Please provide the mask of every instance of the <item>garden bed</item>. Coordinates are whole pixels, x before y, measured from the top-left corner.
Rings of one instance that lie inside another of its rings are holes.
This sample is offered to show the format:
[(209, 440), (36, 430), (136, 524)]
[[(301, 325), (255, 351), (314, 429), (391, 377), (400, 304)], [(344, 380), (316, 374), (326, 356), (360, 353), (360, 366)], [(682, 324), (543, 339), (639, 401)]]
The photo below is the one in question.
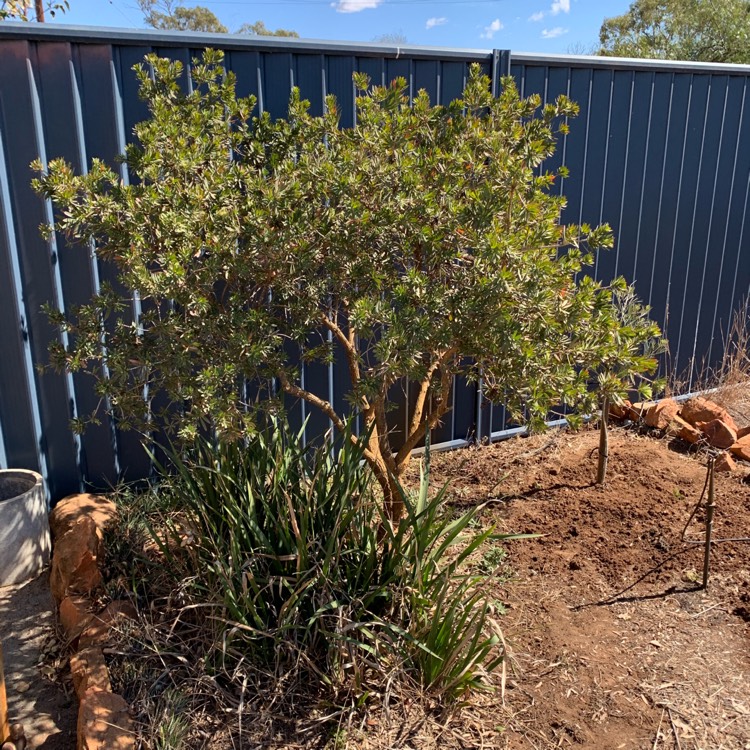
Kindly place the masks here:
[[(610, 437), (610, 470), (605, 487), (594, 486), (598, 434), (590, 429), (577, 434), (556, 432), (432, 456), (432, 488), (450, 480), (452, 500), (458, 509), (489, 502), (480, 515), (480, 526), (496, 524), (498, 531), (538, 533), (540, 538), (501, 544), (488, 541), (471, 559), (476, 571), (488, 574), (487, 590), (495, 604), (509, 657), (491, 677), (495, 692), (472, 695), (461, 708), (440, 706), (430, 695), (395, 685), (386, 709), (382, 695), (371, 695), (357, 711), (321, 702), (321, 694), (284, 693), (284, 686), (245, 664), (241, 684), (231, 685), (231, 675), (202, 673), (178, 647), (165, 647), (174, 626), (168, 618), (160, 620), (153, 601), (137, 628), (127, 628), (122, 640), (105, 649), (114, 685), (132, 704), (137, 723), (166, 726), (180, 715), (163, 697), (172, 689), (192, 690), (190, 715), (198, 720), (181, 747), (329, 748), (538, 748), (577, 747), (601, 750), (620, 748), (749, 748), (750, 708), (746, 687), (750, 672), (747, 644), (750, 615), (750, 543), (721, 543), (714, 547), (709, 590), (699, 589), (703, 546), (682, 543), (680, 534), (699, 498), (706, 479), (705, 453), (689, 454), (685, 445), (616, 427)], [(750, 536), (750, 500), (744, 463), (736, 473), (716, 473), (716, 538)], [(688, 539), (703, 539), (702, 514), (700, 510), (688, 529)], [(150, 735), (142, 747), (173, 747)], [(109, 592), (129, 582), (110, 578)], [(415, 461), (408, 481), (418, 480)]]
[[(594, 486), (596, 432), (550, 434), (434, 456), (433, 475), (436, 482), (449, 480), (461, 505), (494, 500), (482, 518), (504, 530), (542, 533), (541, 539), (513, 543), (497, 571), (500, 579), (493, 593), (507, 608), (502, 626), (513, 657), (509, 660), (504, 719), (493, 719), (504, 728), (484, 745), (513, 748), (589, 747), (596, 748), (747, 748), (750, 728), (748, 635), (750, 631), (750, 543), (724, 543), (714, 546), (709, 591), (699, 590), (704, 549), (680, 542), (681, 532), (701, 494), (706, 478), (705, 455), (686, 455), (683, 445), (616, 428), (611, 436), (610, 471), (606, 487)], [(750, 537), (750, 499), (745, 468), (735, 473), (716, 473), (715, 537)], [(703, 539), (703, 517), (700, 511), (688, 529), (688, 538)]]

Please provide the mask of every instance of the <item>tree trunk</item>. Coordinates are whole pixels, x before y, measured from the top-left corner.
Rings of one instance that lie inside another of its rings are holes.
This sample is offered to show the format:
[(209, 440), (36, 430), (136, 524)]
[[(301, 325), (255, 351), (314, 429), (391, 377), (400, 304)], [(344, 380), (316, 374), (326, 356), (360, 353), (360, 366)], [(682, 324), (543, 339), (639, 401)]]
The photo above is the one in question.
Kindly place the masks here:
[(600, 435), (598, 458), (597, 484), (603, 485), (605, 481), (607, 469), (609, 448), (608, 437), (608, 427), (609, 397), (603, 396), (601, 404)]
[[(399, 483), (396, 476), (389, 470), (381, 456), (378, 455), (376, 460), (367, 459), (370, 466), (383, 492), (384, 504), (385, 511), (388, 518), (392, 523), (396, 523), (401, 519), (404, 514), (404, 503)], [(379, 447), (377, 452), (380, 453)]]
[(45, 15), (43, 3), (43, 0), (35, 0), (35, 9), (36, 21), (41, 23), (45, 23)]

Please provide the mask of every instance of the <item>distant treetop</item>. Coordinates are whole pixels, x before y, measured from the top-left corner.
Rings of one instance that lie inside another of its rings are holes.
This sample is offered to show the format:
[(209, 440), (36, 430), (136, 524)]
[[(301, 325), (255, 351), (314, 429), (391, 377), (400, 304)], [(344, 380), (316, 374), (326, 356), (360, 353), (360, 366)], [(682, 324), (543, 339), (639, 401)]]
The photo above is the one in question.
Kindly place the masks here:
[(236, 33), (241, 34), (263, 36), (290, 37), (298, 38), (299, 34), (295, 31), (281, 28), (274, 30), (268, 29), (263, 21), (259, 20), (252, 24), (246, 23), (241, 26), (237, 29)]
[[(219, 33), (228, 33), (229, 30), (210, 9), (202, 6), (184, 7), (181, 0), (138, 0), (140, 8), (144, 14), (144, 20), (150, 26), (157, 29)], [(262, 20), (252, 24), (246, 23), (239, 27), (235, 33), (240, 34), (260, 36), (299, 37), (297, 31), (282, 29), (271, 30), (267, 28)], [(19, 2), (19, 0), (3, 0), (7, 2)]]
[(635, 0), (625, 14), (605, 19), (600, 30), (600, 55), (610, 56), (734, 63), (750, 63), (750, 3), (746, 0)]

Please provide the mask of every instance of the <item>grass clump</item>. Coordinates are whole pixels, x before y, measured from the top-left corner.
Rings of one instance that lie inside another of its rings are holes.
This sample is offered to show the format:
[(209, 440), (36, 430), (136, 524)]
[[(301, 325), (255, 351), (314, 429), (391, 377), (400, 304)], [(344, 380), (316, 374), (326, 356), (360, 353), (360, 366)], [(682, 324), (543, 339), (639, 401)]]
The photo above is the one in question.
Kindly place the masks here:
[[(160, 471), (162, 480), (149, 491), (140, 520), (127, 513), (126, 534), (121, 535), (118, 555), (130, 559), (130, 571), (112, 565), (120, 585), (130, 580), (136, 596), (153, 610), (173, 609), (171, 615), (149, 629), (148, 644), (139, 648), (164, 666), (164, 654), (182, 653), (177, 671), (195, 665), (190, 680), (198, 673), (225, 691), (246, 693), (248, 683), (274, 685), (272, 691), (304, 691), (336, 706), (358, 707), (378, 696), (388, 701), (398, 685), (425, 692), (440, 703), (450, 703), (472, 691), (492, 687), (486, 675), (503, 660), (502, 638), (495, 617), (495, 605), (482, 593), (483, 572), (469, 562), (486, 544), (504, 538), (476, 525), (481, 505), (456, 516), (446, 502), (446, 487), (432, 493), (429, 488), (429, 452), (416, 493), (401, 490), (406, 514), (397, 522), (389, 521), (358, 444), (346, 435), (336, 444), (310, 448), (280, 420), (244, 441), (229, 443), (198, 440), (187, 450), (172, 450)], [(163, 706), (160, 690), (169, 690), (173, 672), (159, 689), (149, 689), (150, 706)], [(148, 555), (124, 553), (127, 544), (142, 545), (146, 528)], [(148, 586), (148, 559), (159, 589)]]

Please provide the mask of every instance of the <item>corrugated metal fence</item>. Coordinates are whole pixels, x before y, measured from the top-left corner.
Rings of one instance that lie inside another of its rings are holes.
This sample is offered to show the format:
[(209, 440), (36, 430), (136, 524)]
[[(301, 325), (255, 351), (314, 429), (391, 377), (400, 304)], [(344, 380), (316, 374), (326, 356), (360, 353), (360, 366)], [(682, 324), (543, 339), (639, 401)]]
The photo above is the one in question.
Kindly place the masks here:
[[(414, 93), (424, 87), (434, 102), (447, 102), (461, 93), (470, 63), (479, 62), (496, 83), (510, 71), (525, 95), (538, 91), (547, 101), (564, 92), (581, 105), (581, 112), (549, 168), (566, 163), (571, 175), (558, 186), (568, 199), (565, 221), (613, 224), (617, 249), (599, 257), (595, 274), (604, 280), (621, 273), (635, 282), (641, 297), (649, 302), (671, 341), (673, 363), (679, 370), (704, 357), (713, 362), (722, 355), (722, 335), (750, 283), (750, 254), (743, 252), (750, 171), (750, 101), (745, 97), (750, 67), (519, 55), (508, 52), (393, 47), (159, 32), (141, 32), (0, 23), (0, 424), (0, 465), (42, 470), (54, 499), (83, 487), (145, 476), (150, 467), (134, 433), (120, 433), (106, 419), (77, 438), (68, 427), (71, 416), (90, 413), (98, 401), (89, 378), (38, 371), (56, 334), (40, 308), (49, 302), (62, 308), (86, 301), (111, 271), (80, 248), (68, 249), (62, 236), (49, 243), (40, 239), (39, 226), (51, 219), (51, 208), (30, 190), (31, 160), (62, 156), (82, 171), (95, 156), (112, 164), (145, 111), (131, 67), (152, 51), (188, 63), (208, 45), (226, 50), (226, 65), (236, 73), (240, 95), (256, 94), (260, 107), (275, 116), (285, 114), (290, 87), (296, 84), (318, 114), (326, 94), (334, 93), (340, 102), (344, 126), (352, 123), (354, 111), (353, 72), (360, 69), (382, 84), (403, 75)], [(453, 411), (432, 441), (445, 443), (501, 433), (506, 428), (504, 410), (483, 404), (476, 388), (460, 385), (455, 388)], [(346, 368), (317, 366), (305, 375), (341, 407), (348, 384)], [(408, 409), (408, 393), (392, 416), (393, 427), (404, 423)], [(328, 426), (318, 414), (310, 413), (311, 431)], [(292, 418), (302, 418), (302, 407), (296, 407)]]

